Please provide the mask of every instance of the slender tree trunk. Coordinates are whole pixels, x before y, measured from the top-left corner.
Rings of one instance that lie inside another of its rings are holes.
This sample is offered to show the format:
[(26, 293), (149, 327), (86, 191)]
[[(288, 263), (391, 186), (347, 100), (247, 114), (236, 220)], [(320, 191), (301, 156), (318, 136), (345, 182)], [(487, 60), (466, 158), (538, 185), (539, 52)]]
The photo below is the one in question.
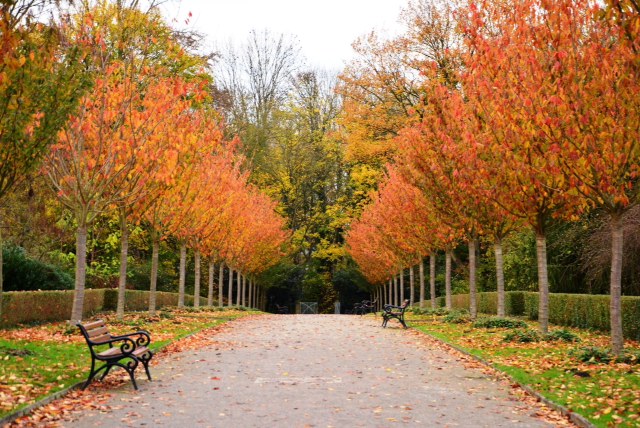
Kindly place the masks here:
[(209, 307), (213, 306), (214, 279), (215, 267), (213, 259), (209, 259), (208, 280), (208, 285), (207, 306), (210, 306)]
[(545, 232), (538, 232), (536, 235), (537, 261), (538, 269), (539, 297), (539, 311), (538, 318), (541, 333), (546, 334), (548, 331), (548, 320), (549, 316), (548, 312), (549, 290), (547, 263), (546, 240)]
[(395, 276), (392, 280), (392, 278), (389, 279), (388, 286), (389, 284), (388, 291), (388, 304), (392, 305), (394, 304), (393, 297), (393, 281), (395, 280)]
[(433, 250), (429, 256), (429, 296), (431, 300), (431, 309), (435, 309), (438, 306), (436, 300), (436, 254)]
[(193, 303), (194, 308), (199, 308), (200, 304), (200, 297), (201, 275), (201, 255), (199, 251), (195, 250), (194, 254), (194, 258), (195, 270), (194, 275), (195, 279), (194, 284), (194, 305)]
[(185, 242), (180, 242), (180, 254), (179, 277), (179, 286), (178, 307), (181, 308), (185, 306), (185, 293), (186, 271), (186, 255), (187, 251)]
[(247, 281), (246, 275), (243, 274), (242, 277), (242, 291), (241, 293), (242, 301), (241, 305), (246, 307), (247, 305)]
[(398, 281), (399, 283), (397, 275), (395, 276), (394, 277), (393, 285), (394, 287), (394, 298), (393, 305), (398, 305), (399, 298)]
[(505, 292), (504, 269), (503, 251), (502, 246), (502, 242), (501, 238), (496, 238), (494, 245), (494, 250), (496, 265), (497, 294), (497, 314), (500, 318), (505, 316)]
[(621, 294), (622, 265), (623, 263), (623, 241), (624, 241), (622, 220), (621, 215), (611, 215), (612, 251), (612, 257), (610, 279), (610, 313), (611, 335), (611, 345), (613, 354), (618, 356), (624, 351), (624, 341), (622, 325)]
[(125, 208), (121, 208), (120, 213), (121, 244), (120, 259), (120, 265), (118, 289), (118, 296), (117, 301), (116, 316), (118, 320), (123, 320), (124, 316), (125, 308), (126, 284), (127, 274), (128, 243), (129, 234), (127, 221), (126, 217), (127, 217)]
[(156, 314), (156, 299), (157, 281), (158, 275), (159, 253), (159, 237), (157, 233), (153, 232), (152, 235), (152, 250), (151, 273), (150, 283), (149, 306), (149, 312), (152, 317)]
[(383, 290), (381, 302), (382, 305), (386, 304), (387, 302), (385, 301), (388, 296), (387, 282), (383, 283)]
[(82, 321), (85, 289), (86, 274), (87, 232), (87, 224), (81, 224), (76, 231), (76, 270), (74, 296), (70, 324), (74, 325)]
[(474, 236), (468, 243), (469, 259), (469, 282), (470, 304), (470, 312), (472, 319), (477, 319), (477, 297), (476, 268), (476, 240)]
[(248, 297), (249, 295), (248, 306), (249, 308), (253, 308), (254, 306), (254, 298), (253, 294), (254, 292), (253, 279), (251, 278), (249, 279), (248, 290)]
[(404, 276), (404, 269), (401, 269), (399, 273), (400, 294), (399, 304), (401, 304), (404, 302), (405, 298)]
[(419, 266), (419, 285), (420, 291), (419, 289), (420, 301), (419, 306), (421, 309), (424, 308), (425, 292), (425, 287), (424, 266), (424, 261), (421, 256), (421, 260)]
[(414, 268), (412, 265), (410, 268), (410, 296), (409, 298), (411, 307), (414, 303), (415, 288), (414, 275)]
[(223, 305), (223, 301), (224, 293), (223, 295), (224, 273), (224, 263), (222, 260), (219, 265), (218, 287), (218, 307), (222, 307)]
[(451, 278), (451, 264), (452, 259), (451, 250), (446, 250), (445, 267), (445, 303), (447, 311), (452, 309), (452, 301)]
[(431, 305), (432, 309), (436, 309), (437, 305), (436, 298), (436, 286), (435, 282), (436, 270), (436, 253), (431, 251), (430, 258), (430, 295)]
[(229, 266), (228, 271), (229, 269), (228, 288), (228, 306), (233, 306), (233, 269)]
[(0, 219), (0, 322), (2, 321), (4, 296), (3, 295), (4, 292), (3, 287), (3, 243), (2, 226), (2, 222)]
[(241, 304), (241, 273), (240, 271), (236, 271), (236, 306), (240, 306)]

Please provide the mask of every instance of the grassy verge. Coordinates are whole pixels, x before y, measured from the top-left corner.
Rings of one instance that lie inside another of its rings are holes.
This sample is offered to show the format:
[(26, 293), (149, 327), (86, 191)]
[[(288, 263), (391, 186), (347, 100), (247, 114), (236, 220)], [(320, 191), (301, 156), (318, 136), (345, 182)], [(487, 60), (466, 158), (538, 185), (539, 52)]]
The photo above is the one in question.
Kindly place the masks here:
[[(528, 385), (545, 397), (583, 416), (597, 427), (640, 427), (640, 365), (636, 358), (640, 353), (640, 343), (630, 341), (626, 343), (629, 359), (625, 362), (613, 360), (608, 362), (599, 361), (603, 350), (609, 345), (609, 338), (601, 334), (575, 329), (556, 330), (560, 337), (573, 338), (577, 341), (551, 340), (536, 335), (537, 324), (529, 322), (527, 328), (490, 328), (476, 327), (467, 320), (459, 319), (452, 323), (446, 322), (443, 315), (418, 315), (412, 314), (407, 316), (407, 320), (412, 327), (483, 359), (524, 385)], [(508, 335), (516, 338), (508, 341), (504, 338)]]
[[(76, 327), (70, 328), (67, 323), (61, 322), (29, 327), (23, 326), (0, 331), (0, 419), (61, 390), (84, 380), (88, 374), (90, 363), (90, 355), (84, 340)], [(220, 311), (204, 308), (200, 310), (186, 310), (170, 309), (164, 310), (155, 317), (150, 317), (145, 313), (138, 313), (127, 314), (124, 321), (117, 321), (114, 314), (101, 314), (96, 317), (106, 320), (112, 334), (120, 334), (141, 329), (150, 331), (152, 339), (151, 349), (155, 351), (182, 338), (233, 319), (256, 313), (251, 311), (229, 310)]]

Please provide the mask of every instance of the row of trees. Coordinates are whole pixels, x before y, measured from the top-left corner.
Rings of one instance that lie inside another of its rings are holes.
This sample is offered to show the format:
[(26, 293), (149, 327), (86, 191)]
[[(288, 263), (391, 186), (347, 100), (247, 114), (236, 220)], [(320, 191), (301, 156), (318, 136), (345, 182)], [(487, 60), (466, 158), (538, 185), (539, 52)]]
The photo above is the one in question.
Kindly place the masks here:
[[(449, 253), (463, 239), (469, 247), (469, 285), (472, 316), (476, 313), (475, 296), (476, 287), (475, 258), (479, 235), (493, 240), (499, 297), (504, 295), (501, 242), (510, 231), (531, 228), (536, 235), (541, 330), (548, 329), (548, 290), (546, 236), (549, 225), (557, 219), (572, 220), (596, 208), (608, 214), (611, 231), (611, 335), (613, 352), (620, 353), (623, 348), (620, 306), (624, 217), (638, 202), (638, 176), (640, 165), (640, 79), (638, 63), (640, 9), (634, 1), (611, 1), (605, 5), (586, 0), (472, 1), (456, 9), (424, 1), (414, 4), (406, 16), (413, 29), (407, 35), (384, 45), (384, 58), (395, 57), (406, 66), (401, 75), (390, 72), (383, 91), (388, 97), (366, 96), (354, 105), (370, 114), (381, 108), (387, 115), (388, 132), (382, 135), (393, 151), (393, 162), (374, 201), (353, 225), (348, 240), (351, 253), (372, 283), (384, 283), (404, 266), (410, 266), (437, 249)], [(349, 122), (371, 132), (375, 127), (361, 119), (362, 113)], [(405, 110), (398, 109), (399, 102), (385, 103), (391, 97), (404, 100)], [(504, 312), (503, 297), (499, 298), (499, 311)], [(383, 62), (374, 63), (387, 71)]]
[[(179, 34), (171, 31), (155, 8), (142, 12), (134, 1), (129, 5), (99, 1), (79, 3), (73, 11), (58, 11), (59, 21), (27, 28), (30, 2), (3, 6), (3, 36), (14, 44), (6, 43), (5, 68), (11, 66), (22, 80), (6, 78), (2, 89), (15, 104), (7, 106), (23, 115), (25, 120), (2, 126), (3, 175), (7, 177), (3, 190), (33, 172), (43, 157), (44, 162), (39, 172), (47, 176), (59, 200), (71, 213), (76, 229), (76, 278), (72, 322), (81, 320), (84, 295), (88, 229), (97, 216), (117, 212), (120, 220), (121, 247), (118, 313), (122, 317), (127, 274), (128, 236), (131, 223), (147, 227), (151, 237), (152, 255), (150, 312), (154, 313), (159, 242), (170, 236), (178, 240), (181, 247), (180, 304), (184, 304), (184, 272), (186, 247), (194, 248), (196, 264), (196, 296), (199, 296), (200, 257), (229, 266), (245, 275), (255, 275), (280, 260), (287, 236), (282, 219), (275, 214), (275, 204), (248, 182), (238, 140), (225, 138), (220, 116), (213, 108), (206, 58), (188, 52)], [(28, 45), (29, 40), (50, 40), (51, 32), (60, 38), (48, 51)], [(47, 74), (55, 95), (39, 92), (43, 78), (33, 70)], [(38, 60), (44, 63), (44, 72), (36, 68)], [(14, 130), (15, 136), (4, 131)]]

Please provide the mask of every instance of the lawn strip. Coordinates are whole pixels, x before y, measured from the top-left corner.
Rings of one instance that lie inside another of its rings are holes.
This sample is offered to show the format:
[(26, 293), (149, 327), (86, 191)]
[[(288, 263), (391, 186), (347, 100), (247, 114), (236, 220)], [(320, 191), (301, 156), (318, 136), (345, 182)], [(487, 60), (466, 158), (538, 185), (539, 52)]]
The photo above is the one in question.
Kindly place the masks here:
[[(488, 363), (493, 367), (507, 374), (516, 382), (545, 400), (564, 408), (568, 415), (581, 414), (589, 423), (599, 427), (613, 426), (632, 427), (638, 426), (640, 410), (640, 378), (638, 365), (632, 366), (621, 364), (597, 365), (582, 363), (570, 354), (573, 349), (586, 346), (600, 346), (608, 341), (605, 335), (571, 329), (583, 339), (577, 344), (561, 342), (509, 343), (503, 341), (504, 335), (510, 330), (474, 328), (469, 324), (448, 324), (432, 317), (423, 317), (412, 315), (408, 321), (419, 320), (413, 327), (463, 352)], [(627, 342), (627, 348), (638, 349), (638, 342)]]
[[(0, 426), (22, 416), (35, 408), (51, 401), (52, 397), (57, 398), (82, 385), (87, 375), (90, 362), (89, 352), (83, 338), (76, 327), (70, 328), (67, 323), (61, 322), (0, 331)], [(257, 313), (248, 311), (221, 311), (203, 310), (198, 312), (174, 309), (163, 313), (157, 317), (149, 317), (143, 313), (127, 314), (125, 321), (117, 321), (114, 314), (99, 314), (93, 319), (104, 318), (113, 334), (119, 334), (141, 329), (150, 331), (152, 338), (152, 348), (155, 353), (161, 353), (171, 345), (207, 329), (213, 328), (231, 320)], [(173, 346), (171, 352), (179, 352), (179, 347)]]

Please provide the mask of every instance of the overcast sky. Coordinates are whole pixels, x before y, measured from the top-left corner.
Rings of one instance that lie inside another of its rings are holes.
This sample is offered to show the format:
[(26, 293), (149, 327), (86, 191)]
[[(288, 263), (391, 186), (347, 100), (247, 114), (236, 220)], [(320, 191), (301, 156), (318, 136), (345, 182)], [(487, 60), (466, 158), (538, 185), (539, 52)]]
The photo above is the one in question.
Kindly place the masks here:
[[(204, 0), (170, 0), (162, 6), (167, 19), (175, 25), (184, 28), (184, 20), (191, 19), (187, 27), (204, 32), (207, 36), (207, 47), (224, 46), (229, 39), (238, 44), (243, 43), (252, 29), (260, 31), (266, 29), (275, 34), (284, 34), (294, 36), (298, 39), (304, 56), (310, 66), (334, 70), (341, 70), (347, 60), (352, 57), (351, 43), (358, 37), (375, 29), (391, 34), (398, 31), (397, 18), (402, 8), (406, 6), (409, 0)], [(188, 12), (192, 12), (192, 17), (188, 18)]]

